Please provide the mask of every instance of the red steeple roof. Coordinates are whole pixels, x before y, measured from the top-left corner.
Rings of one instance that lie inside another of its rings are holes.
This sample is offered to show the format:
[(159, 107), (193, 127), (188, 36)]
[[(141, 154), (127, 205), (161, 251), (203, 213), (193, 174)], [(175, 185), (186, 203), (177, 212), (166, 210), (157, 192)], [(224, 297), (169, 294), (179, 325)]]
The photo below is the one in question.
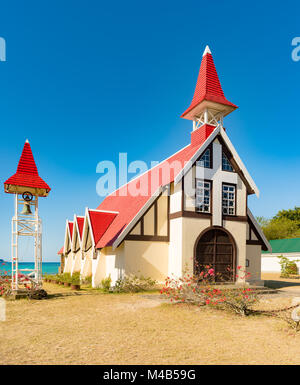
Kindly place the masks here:
[(204, 52), (199, 73), (195, 90), (193, 98), (190, 106), (180, 117), (185, 117), (190, 111), (198, 105), (205, 100), (229, 106), (232, 110), (238, 107), (226, 99), (220, 83), (211, 52), (208, 46), (207, 46)]
[(15, 192), (15, 190), (11, 190), (9, 186), (20, 186), (24, 187), (41, 189), (46, 190), (45, 192), (37, 195), (45, 196), (51, 190), (47, 183), (39, 176), (38, 172), (31, 149), (29, 142), (26, 140), (18, 165), (16, 173), (4, 182), (5, 188), (5, 192)]

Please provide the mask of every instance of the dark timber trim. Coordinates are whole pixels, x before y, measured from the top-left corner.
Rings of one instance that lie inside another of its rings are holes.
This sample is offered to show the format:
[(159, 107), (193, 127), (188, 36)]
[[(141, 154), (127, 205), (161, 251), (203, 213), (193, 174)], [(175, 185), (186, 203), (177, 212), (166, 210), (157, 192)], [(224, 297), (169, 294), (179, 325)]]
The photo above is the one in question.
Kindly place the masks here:
[(142, 241), (154, 241), (165, 242), (169, 242), (169, 236), (148, 235), (130, 235), (130, 234), (126, 236), (125, 240)]
[(171, 220), (174, 219), (181, 217), (202, 218), (202, 219), (204, 218), (209, 219), (213, 216), (212, 215), (211, 213), (204, 213), (192, 211), (177, 211), (179, 212), (172, 213), (171, 212), (169, 216)]
[[(128, 234), (125, 238), (124, 240), (140, 241), (144, 241), (169, 242), (170, 236), (170, 196), (168, 193), (167, 200), (167, 235), (163, 236), (158, 235), (158, 199), (162, 196), (162, 192), (148, 209), (147, 209), (140, 220), (141, 226), (141, 234)], [(154, 209), (154, 234), (152, 235), (145, 235), (144, 226), (144, 217), (153, 207)]]
[(243, 216), (231, 215), (223, 215), (223, 220), (232, 221), (247, 222), (248, 220), (247, 216)]
[[(249, 228), (249, 238), (246, 242), (246, 244), (251, 245), (260, 245), (262, 248), (262, 250), (266, 251), (268, 250), (260, 235), (257, 231), (255, 227), (252, 224), (249, 217), (247, 217)], [(251, 235), (252, 231), (253, 231), (257, 239), (256, 240), (252, 239)]]
[(262, 242), (258, 240), (247, 240), (246, 243), (248, 245), (259, 245), (263, 246)]

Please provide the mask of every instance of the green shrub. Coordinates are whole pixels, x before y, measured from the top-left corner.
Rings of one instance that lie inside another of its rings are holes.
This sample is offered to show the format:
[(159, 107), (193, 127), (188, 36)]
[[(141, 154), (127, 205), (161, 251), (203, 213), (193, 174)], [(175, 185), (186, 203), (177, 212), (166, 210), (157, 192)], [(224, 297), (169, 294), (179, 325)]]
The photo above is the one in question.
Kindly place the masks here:
[(109, 275), (110, 276), (101, 280), (101, 288), (105, 291), (109, 291), (111, 287), (111, 281), (112, 283), (111, 276)]
[(296, 262), (299, 262), (299, 260), (296, 260), (292, 261), (288, 258), (281, 255), (277, 257), (280, 259), (279, 263), (281, 266), (281, 276), (283, 277), (287, 277), (290, 275), (297, 275), (298, 273), (298, 268)]
[(81, 280), (83, 284), (91, 286), (92, 282), (92, 275), (88, 275), (90, 276), (87, 276), (83, 278), (81, 279), (83, 280)]
[(80, 280), (80, 272), (74, 272), (72, 275), (71, 280), (71, 284), (76, 285), (80, 285), (81, 281)]
[(61, 281), (61, 275), (59, 274), (54, 275), (52, 276), (52, 280), (56, 280), (54, 281), (59, 282)]
[(71, 274), (69, 273), (65, 273), (61, 275), (61, 278), (62, 282), (71, 283), (72, 279)]
[(157, 282), (149, 277), (147, 278), (146, 278), (142, 276), (139, 277), (135, 275), (131, 274), (129, 275), (124, 277), (117, 280), (115, 285), (113, 289), (114, 292), (128, 292), (132, 293), (145, 291), (153, 289)]

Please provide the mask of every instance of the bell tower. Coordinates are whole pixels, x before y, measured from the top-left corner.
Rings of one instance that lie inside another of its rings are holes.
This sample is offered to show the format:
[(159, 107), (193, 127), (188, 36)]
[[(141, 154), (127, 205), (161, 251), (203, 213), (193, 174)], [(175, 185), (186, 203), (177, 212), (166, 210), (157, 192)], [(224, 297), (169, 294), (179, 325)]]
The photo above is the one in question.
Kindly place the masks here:
[(193, 132), (204, 125), (214, 126), (223, 125), (223, 118), (238, 107), (226, 99), (220, 83), (211, 52), (208, 46), (206, 46), (203, 55), (199, 73), (193, 98), (190, 106), (181, 116), (182, 118), (192, 120), (193, 122)]
[[(32, 284), (32, 290), (38, 290), (42, 288), (42, 226), (38, 211), (38, 197), (47, 197), (51, 189), (48, 185), (39, 175), (28, 140), (26, 140), (18, 165), (16, 173), (4, 182), (4, 189), (5, 193), (14, 194), (14, 215), (12, 219), (12, 233), (11, 248), (12, 266), (11, 279), (12, 293), (15, 294), (22, 292), (22, 284), (29, 280)], [(19, 236), (34, 237), (34, 269), (19, 269), (20, 244), (19, 240)]]

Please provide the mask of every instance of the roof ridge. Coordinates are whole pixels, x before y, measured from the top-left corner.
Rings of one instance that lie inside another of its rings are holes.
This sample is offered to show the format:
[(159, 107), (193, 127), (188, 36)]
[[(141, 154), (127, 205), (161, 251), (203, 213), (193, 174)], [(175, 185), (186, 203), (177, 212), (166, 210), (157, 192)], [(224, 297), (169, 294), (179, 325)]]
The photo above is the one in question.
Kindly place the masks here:
[(134, 177), (129, 181), (116, 189), (107, 196), (107, 197), (111, 196), (118, 191), (126, 186), (130, 183), (141, 177), (145, 175), (150, 171), (157, 167), (163, 163), (167, 161), (172, 157), (179, 153), (185, 149), (192, 146), (191, 142), (184, 147), (177, 151), (176, 152), (165, 159), (161, 161), (156, 165), (146, 171), (145, 172)]

